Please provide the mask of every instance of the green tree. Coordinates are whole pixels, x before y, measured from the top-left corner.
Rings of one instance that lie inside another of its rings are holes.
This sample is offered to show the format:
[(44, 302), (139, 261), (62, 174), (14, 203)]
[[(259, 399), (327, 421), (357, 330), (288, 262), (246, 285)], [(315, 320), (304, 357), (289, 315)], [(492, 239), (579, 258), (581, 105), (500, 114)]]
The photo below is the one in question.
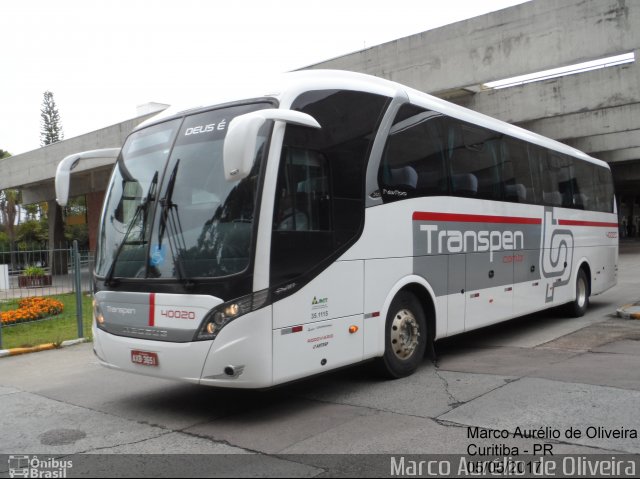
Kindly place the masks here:
[(62, 140), (64, 137), (59, 113), (52, 92), (46, 91), (43, 95), (43, 99), (41, 111), (41, 146), (46, 146)]
[(11, 257), (11, 264), (15, 268), (16, 260), (15, 256), (17, 231), (16, 222), (16, 218), (19, 218), (19, 214), (20, 194), (19, 190), (11, 189), (7, 189), (0, 191), (0, 221), (4, 226), (4, 230), (9, 242), (9, 248), (12, 252)]
[[(16, 201), (20, 194), (15, 190), (2, 190), (0, 193), (0, 226), (2, 226), (2, 231), (0, 234), (0, 243), (2, 244), (2, 248), (5, 249), (5, 245), (10, 250), (15, 249), (15, 220), (18, 208)], [(0, 148), (0, 159), (4, 159), (13, 156), (7, 151)], [(15, 264), (15, 259), (12, 252), (11, 264)]]
[(87, 216), (86, 197), (83, 195), (74, 198), (70, 198), (67, 205), (64, 209), (63, 216), (65, 220), (65, 238), (70, 242), (77, 239), (81, 248), (89, 248), (89, 238), (87, 220)]
[(48, 232), (46, 226), (46, 220), (44, 222), (39, 219), (27, 219), (18, 225), (16, 238), (21, 244), (21, 249), (42, 249), (48, 240)]

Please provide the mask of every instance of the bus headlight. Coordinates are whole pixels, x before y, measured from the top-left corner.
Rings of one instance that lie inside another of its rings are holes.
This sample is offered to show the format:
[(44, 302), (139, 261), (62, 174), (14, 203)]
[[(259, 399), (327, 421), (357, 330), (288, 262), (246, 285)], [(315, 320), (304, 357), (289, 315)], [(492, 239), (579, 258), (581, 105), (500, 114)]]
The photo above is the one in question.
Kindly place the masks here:
[(105, 319), (99, 304), (95, 298), (93, 301), (93, 312), (96, 323), (98, 327), (102, 327), (104, 323)]
[(250, 312), (260, 309), (266, 305), (269, 295), (269, 290), (263, 290), (222, 304), (209, 311), (203, 320), (194, 339), (195, 341), (204, 340), (213, 340), (221, 330), (230, 322)]

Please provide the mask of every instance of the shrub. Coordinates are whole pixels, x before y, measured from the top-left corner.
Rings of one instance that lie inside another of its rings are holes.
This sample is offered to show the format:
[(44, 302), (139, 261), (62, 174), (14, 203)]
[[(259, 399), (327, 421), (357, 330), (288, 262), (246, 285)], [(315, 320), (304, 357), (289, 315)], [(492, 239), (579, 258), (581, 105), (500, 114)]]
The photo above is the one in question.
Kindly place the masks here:
[(45, 271), (42, 267), (34, 266), (28, 266), (24, 271), (23, 275), (33, 277), (40, 277), (45, 275)]

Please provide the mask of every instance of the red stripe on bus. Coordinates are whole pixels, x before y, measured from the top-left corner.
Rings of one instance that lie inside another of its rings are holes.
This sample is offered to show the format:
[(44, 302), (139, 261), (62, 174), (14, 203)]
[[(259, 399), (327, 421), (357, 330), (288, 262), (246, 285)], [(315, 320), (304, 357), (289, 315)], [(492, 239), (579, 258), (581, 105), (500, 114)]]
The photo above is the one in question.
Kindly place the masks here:
[(481, 215), (463, 214), (440, 213), (434, 212), (413, 212), (413, 221), (431, 221), (454, 222), (466, 222), (511, 224), (530, 224), (535, 225), (542, 224), (542, 220), (539, 218), (516, 217)]
[(618, 223), (602, 222), (585, 221), (569, 220), (559, 220), (558, 223), (563, 226), (574, 226), (597, 227), (618, 228)]
[(150, 293), (149, 300), (149, 326), (151, 327), (155, 326), (155, 293)]

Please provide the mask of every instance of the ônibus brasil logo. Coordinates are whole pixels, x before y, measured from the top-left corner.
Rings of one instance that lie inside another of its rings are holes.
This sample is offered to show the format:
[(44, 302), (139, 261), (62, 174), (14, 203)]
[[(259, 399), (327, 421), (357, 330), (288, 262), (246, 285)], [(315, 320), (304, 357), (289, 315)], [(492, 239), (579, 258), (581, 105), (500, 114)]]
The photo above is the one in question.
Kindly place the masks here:
[(49, 457), (45, 459), (38, 458), (38, 456), (18, 455), (10, 455), (8, 459), (9, 471), (9, 477), (14, 478), (22, 477), (27, 478), (66, 478), (68, 470), (73, 467), (73, 461), (69, 460), (62, 460)]

